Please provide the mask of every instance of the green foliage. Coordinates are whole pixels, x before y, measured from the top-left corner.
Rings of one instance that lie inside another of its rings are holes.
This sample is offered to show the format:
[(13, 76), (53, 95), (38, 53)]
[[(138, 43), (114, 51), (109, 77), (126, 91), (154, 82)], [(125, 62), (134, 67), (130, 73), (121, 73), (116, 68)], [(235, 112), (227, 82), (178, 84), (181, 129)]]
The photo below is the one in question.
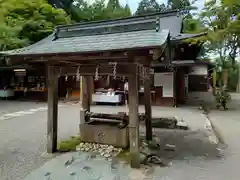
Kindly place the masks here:
[(191, 12), (189, 11), (195, 10), (199, 9), (198, 8), (192, 5), (196, 2), (196, 0), (190, 1), (192, 0), (168, 0), (168, 4), (167, 2), (169, 9), (173, 10), (177, 9), (181, 11), (185, 16), (191, 15)]
[(131, 10), (128, 4), (126, 4), (125, 7), (125, 12), (126, 16), (131, 16), (132, 14)]
[(137, 10), (135, 14), (137, 15), (141, 15), (157, 12), (161, 12), (167, 10), (165, 5), (163, 4), (160, 5), (156, 0), (141, 0), (139, 3)]
[(207, 42), (205, 47), (207, 47), (207, 52), (217, 54), (222, 62), (223, 65), (229, 58), (229, 53), (233, 62), (232, 64), (234, 65), (236, 56), (238, 54), (240, 45), (239, 32), (240, 34), (239, 22), (240, 22), (238, 18), (237, 17), (234, 21), (232, 17), (237, 15), (236, 14), (236, 9), (234, 4), (229, 4), (230, 1), (227, 3), (216, 4), (215, 1), (210, 1), (209, 3), (205, 5), (205, 7), (200, 15), (201, 20), (204, 25), (208, 28), (208, 35), (206, 40)]
[(54, 8), (44, 0), (10, 0), (6, 1), (2, 1), (0, 4), (0, 10), (4, 9), (0, 13), (0, 25), (1, 23), (0, 32), (2, 41), (0, 44), (2, 50), (13, 49), (21, 47), (30, 44), (34, 43), (42, 39), (51, 33), (54, 27), (57, 25), (67, 24), (70, 23), (70, 19), (68, 15), (61, 9), (56, 9)]
[[(238, 65), (236, 59), (240, 52), (240, 20), (239, 15), (240, 11), (238, 2), (233, 0), (222, 0), (220, 4), (215, 2), (217, 1), (213, 0), (208, 2), (205, 6), (203, 10), (200, 14), (200, 19), (202, 23), (205, 27), (207, 29), (208, 35), (201, 38), (204, 43), (204, 47), (206, 54), (215, 55), (218, 57), (215, 60), (216, 67), (217, 71), (217, 81), (219, 86), (221, 87), (222, 81), (222, 69), (228, 69), (228, 89), (232, 91), (236, 90), (236, 87), (238, 83)], [(220, 101), (222, 96), (218, 96), (218, 101)]]
[(167, 3), (168, 4), (161, 3), (163, 4), (159, 4), (158, 1), (154, 0), (141, 0), (139, 3), (136, 13), (136, 15), (148, 14), (149, 13), (160, 12), (172, 10), (180, 10), (184, 15), (188, 15), (192, 14), (190, 12), (191, 10), (195, 10), (198, 8), (193, 6), (194, 2), (195, 4), (195, 0), (194, 1), (186, 0), (168, 0)]
[(230, 100), (231, 100), (231, 96), (230, 95), (224, 87), (221, 87), (217, 93), (216, 94), (215, 99), (216, 97), (216, 101), (217, 105), (216, 103), (217, 108), (221, 108), (221, 107), (225, 110), (227, 109), (227, 105)]
[(234, 65), (232, 65), (230, 58), (223, 62), (219, 59), (221, 58), (217, 58), (214, 60), (215, 62), (217, 77), (217, 86), (221, 87), (222, 83), (223, 85), (222, 75), (222, 71), (223, 69), (227, 69), (228, 71), (228, 90), (232, 92), (232, 91), (236, 91), (238, 82), (238, 77), (239, 77), (238, 73), (239, 69), (239, 63), (237, 63)]
[[(77, 0), (74, 5), (72, 0), (61, 1), (62, 5), (66, 12), (62, 9), (57, 9), (52, 6), (56, 2), (52, 0), (47, 1), (45, 0), (10, 0), (6, 1), (0, 0), (0, 7), (1, 11), (0, 14), (0, 51), (19, 48), (37, 42), (42, 39), (49, 35), (53, 30), (55, 26), (60, 25), (69, 24), (73, 21), (84, 22), (120, 18), (132, 16), (129, 6), (122, 7), (118, 0), (111, 0), (107, 3), (103, 0), (97, 0), (90, 4), (88, 1), (82, 0)], [(51, 3), (52, 5), (48, 4)]]
[(24, 46), (28, 44), (28, 41), (25, 39), (21, 39), (17, 37), (18, 31), (18, 29), (13, 27), (8, 26), (4, 23), (2, 22), (0, 25), (0, 51), (4, 51), (6, 50), (19, 48)]
[(121, 7), (119, 1), (120, 0), (109, 0), (107, 6), (107, 8), (112, 9), (120, 9)]
[(183, 32), (188, 33), (197, 33), (201, 32), (205, 29), (199, 19), (193, 18), (193, 14), (191, 12), (192, 10), (196, 10), (198, 8), (192, 5), (195, 3), (195, 0), (194, 1), (186, 0), (168, 0), (167, 3), (168, 4), (160, 4), (155, 0), (141, 0), (139, 4), (136, 13), (136, 15), (140, 15), (152, 13), (157, 12), (162, 12), (172, 10), (180, 10), (184, 16), (183, 28)]
[(76, 0), (75, 3), (76, 4), (72, 6), (72, 11), (74, 12), (72, 16), (73, 19), (78, 22), (86, 22), (93, 21), (104, 20), (120, 18), (128, 17), (132, 15), (129, 6), (126, 6), (124, 7), (120, 5), (119, 1), (113, 0), (115, 1), (109, 1), (106, 6), (106, 4), (105, 0), (97, 0), (95, 1), (91, 4), (84, 0)]

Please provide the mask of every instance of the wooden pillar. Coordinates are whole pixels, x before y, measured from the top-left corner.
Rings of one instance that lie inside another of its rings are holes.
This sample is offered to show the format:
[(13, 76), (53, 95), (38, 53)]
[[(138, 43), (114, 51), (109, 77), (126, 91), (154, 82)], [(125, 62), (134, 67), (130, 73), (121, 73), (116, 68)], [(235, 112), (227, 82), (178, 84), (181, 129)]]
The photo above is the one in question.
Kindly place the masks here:
[(128, 80), (129, 88), (129, 129), (130, 147), (131, 165), (132, 168), (140, 168), (139, 149), (139, 128), (138, 109), (138, 81), (137, 74), (129, 76)]
[(151, 79), (148, 79), (144, 80), (144, 97), (145, 113), (145, 117), (146, 139), (147, 141), (151, 141), (152, 139), (152, 117), (151, 100)]
[(48, 114), (47, 133), (47, 152), (49, 153), (53, 153), (57, 151), (57, 138), (58, 120), (58, 76), (53, 66), (48, 66), (47, 79), (48, 77)]
[(177, 107), (178, 103), (177, 105), (177, 99), (178, 97), (177, 98), (178, 94), (177, 91), (179, 91), (179, 89), (177, 89), (177, 83), (176, 85), (177, 81), (176, 83), (177, 79), (177, 69), (178, 71), (177, 67), (174, 67), (173, 70), (173, 93), (174, 99), (173, 97), (174, 101), (174, 102), (173, 106), (176, 107)]
[(81, 87), (80, 92), (81, 102), (80, 119), (80, 124), (84, 124), (87, 120), (85, 115), (86, 111), (90, 112), (91, 95), (92, 95), (91, 87), (91, 83), (92, 77), (90, 76), (81, 76)]
[(81, 82), (82, 86), (81, 93), (82, 109), (85, 110), (90, 111), (90, 102), (91, 96), (90, 98), (91, 94), (91, 77), (89, 76), (81, 76)]

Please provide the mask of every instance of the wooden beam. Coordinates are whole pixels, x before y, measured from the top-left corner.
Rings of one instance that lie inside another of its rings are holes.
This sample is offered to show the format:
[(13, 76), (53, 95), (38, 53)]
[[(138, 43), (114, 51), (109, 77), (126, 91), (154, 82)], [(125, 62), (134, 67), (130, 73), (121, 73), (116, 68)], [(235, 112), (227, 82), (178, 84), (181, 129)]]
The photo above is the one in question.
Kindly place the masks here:
[(48, 66), (48, 70), (47, 74), (48, 82), (47, 80), (48, 86), (48, 114), (47, 133), (47, 152), (49, 153), (53, 153), (57, 151), (57, 137), (58, 119), (58, 77), (56, 73), (55, 68), (52, 66)]
[(140, 168), (139, 149), (139, 129), (138, 104), (139, 106), (138, 99), (138, 76), (136, 73), (133, 75), (128, 76), (129, 82), (128, 80), (129, 88), (129, 130), (130, 146), (131, 166), (133, 168)]
[[(78, 67), (77, 66), (73, 67), (72, 66), (56, 67), (59, 75), (76, 75), (78, 69), (81, 76), (94, 76), (96, 72), (97, 65), (96, 64), (94, 65), (82, 65)], [(136, 66), (136, 64), (128, 63), (124, 63), (126, 64), (117, 64), (116, 69), (117, 67), (116, 74), (119, 75), (123, 75), (134, 74), (133, 70)], [(110, 65), (106, 63), (107, 64), (99, 64), (99, 75), (112, 75), (113, 73), (113, 65)]]
[[(59, 61), (63, 60), (70, 61), (77, 61), (75, 62), (81, 63), (81, 61), (83, 61), (87, 63), (91, 62), (92, 60), (92, 62), (99, 61), (103, 61), (101, 62), (106, 61), (106, 62), (109, 61), (113, 61), (128, 60), (128, 57), (126, 56), (111, 56), (107, 57), (95, 56), (65, 56), (67, 57), (63, 56), (51, 56), (53, 57), (48, 57), (48, 60), (53, 60), (58, 61), (59, 59)], [(89, 62), (86, 62), (87, 61)]]
[(134, 62), (135, 58), (136, 57), (140, 57), (138, 58), (149, 56), (149, 49), (136, 49), (134, 50), (122, 50), (114, 51), (100, 52), (78, 53), (63, 53), (43, 54), (21, 55), (15, 55), (7, 56), (7, 61), (9, 65), (19, 64), (26, 63), (28, 64), (37, 62), (50, 63), (53, 65), (63, 62), (67, 64), (76, 64), (81, 63), (79, 64), (100, 63), (104, 63), (112, 61), (121, 63), (122, 62)]
[(146, 136), (146, 140), (151, 141), (152, 139), (152, 117), (151, 100), (151, 79), (145, 79), (144, 82), (144, 97), (145, 113), (145, 120)]

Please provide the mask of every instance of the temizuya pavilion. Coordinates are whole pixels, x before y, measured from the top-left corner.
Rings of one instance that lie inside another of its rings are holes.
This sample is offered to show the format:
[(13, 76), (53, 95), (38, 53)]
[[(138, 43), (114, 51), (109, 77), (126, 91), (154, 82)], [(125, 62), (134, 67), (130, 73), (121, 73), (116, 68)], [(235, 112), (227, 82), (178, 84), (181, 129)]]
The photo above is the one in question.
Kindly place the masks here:
[[(53, 34), (39, 42), (24, 48), (5, 52), (5, 56), (7, 60), (8, 64), (14, 65), (21, 64), (29, 64), (37, 66), (43, 63), (47, 70), (48, 104), (47, 142), (47, 153), (55, 153), (57, 149), (58, 100), (57, 91), (58, 93), (58, 77), (62, 75), (70, 75), (78, 73), (82, 76), (82, 81), (84, 85), (83, 92), (82, 106), (81, 113), (90, 111), (90, 93), (89, 89), (91, 76), (94, 76), (97, 69), (98, 75), (112, 75), (114, 69), (117, 76), (126, 76), (129, 80), (129, 124), (128, 122), (131, 159), (131, 166), (137, 169), (140, 165), (139, 156), (139, 131), (138, 108), (138, 79), (143, 71), (150, 75), (150, 66), (152, 62), (158, 60), (164, 50), (169, 49), (170, 35), (169, 30), (160, 28), (160, 18), (167, 16), (169, 12), (151, 15), (130, 17), (131, 18), (76, 24), (56, 27)], [(148, 78), (144, 84), (146, 124), (147, 127), (151, 127), (151, 109), (150, 81)], [(151, 128), (146, 132), (151, 139)], [(170, 49), (169, 51), (167, 61), (170, 62)]]

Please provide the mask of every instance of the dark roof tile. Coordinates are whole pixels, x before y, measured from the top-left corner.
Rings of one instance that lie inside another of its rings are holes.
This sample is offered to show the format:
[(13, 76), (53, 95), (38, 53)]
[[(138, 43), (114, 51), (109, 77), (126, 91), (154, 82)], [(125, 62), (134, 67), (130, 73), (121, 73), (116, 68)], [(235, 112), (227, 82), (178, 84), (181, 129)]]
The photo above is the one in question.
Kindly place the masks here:
[(165, 43), (169, 34), (169, 30), (161, 30), (157, 33), (156, 30), (146, 30), (144, 31), (137, 31), (125, 33), (118, 33), (106, 35), (86, 36), (78, 37), (64, 38), (60, 38), (53, 41), (49, 41), (46, 43), (39, 44), (38, 46), (33, 46), (29, 49), (28, 47), (17, 50), (9, 51), (5, 54), (12, 55), (21, 55), (44, 54), (60, 53), (83, 52), (88, 52), (105, 51), (109, 50), (128, 49), (138, 48), (153, 47), (159, 47)]

